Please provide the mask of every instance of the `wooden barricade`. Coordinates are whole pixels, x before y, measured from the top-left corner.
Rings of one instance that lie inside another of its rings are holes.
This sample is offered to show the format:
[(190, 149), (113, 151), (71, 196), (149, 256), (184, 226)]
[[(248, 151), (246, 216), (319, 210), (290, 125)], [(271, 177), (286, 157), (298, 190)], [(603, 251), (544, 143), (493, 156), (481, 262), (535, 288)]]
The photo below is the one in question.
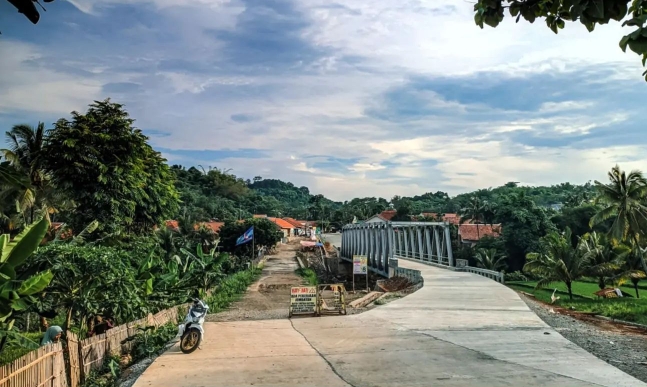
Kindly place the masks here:
[(42, 347), (29, 353), (9, 364), (0, 367), (0, 387), (67, 387), (68, 385), (66, 376), (64, 356), (62, 343), (57, 343)]

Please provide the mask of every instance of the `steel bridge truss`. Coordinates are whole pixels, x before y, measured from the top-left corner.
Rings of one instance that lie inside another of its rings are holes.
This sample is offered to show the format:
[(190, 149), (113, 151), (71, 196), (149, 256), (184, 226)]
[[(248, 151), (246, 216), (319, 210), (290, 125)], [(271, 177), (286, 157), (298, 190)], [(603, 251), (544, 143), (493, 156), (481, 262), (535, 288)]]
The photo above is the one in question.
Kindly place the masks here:
[(351, 262), (353, 255), (367, 255), (368, 265), (370, 270), (384, 276), (389, 277), (389, 259), (397, 258), (421, 261), (433, 264), (454, 267), (454, 262), (452, 251), (449, 224), (442, 222), (378, 222), (374, 223), (349, 224), (342, 228), (341, 258)]

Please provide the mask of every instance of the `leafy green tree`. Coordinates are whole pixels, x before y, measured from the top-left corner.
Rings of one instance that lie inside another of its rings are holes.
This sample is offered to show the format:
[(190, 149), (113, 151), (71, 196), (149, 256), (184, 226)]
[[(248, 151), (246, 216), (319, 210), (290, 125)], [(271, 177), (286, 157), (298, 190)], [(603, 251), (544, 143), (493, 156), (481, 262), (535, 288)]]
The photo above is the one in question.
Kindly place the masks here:
[(252, 257), (252, 242), (247, 243), (236, 247), (236, 240), (246, 231), (252, 226), (254, 226), (254, 244), (256, 251), (261, 248), (271, 248), (281, 241), (283, 234), (278, 228), (276, 224), (266, 219), (260, 219), (249, 219), (242, 222), (235, 221), (227, 222), (220, 228), (219, 233), (220, 240), (219, 244), (224, 252), (229, 252), (234, 255), (245, 257)]
[(524, 265), (526, 254), (535, 251), (539, 248), (539, 240), (548, 233), (555, 230), (555, 227), (549, 219), (546, 211), (536, 205), (534, 201), (522, 191), (505, 195), (499, 199), (495, 221), (502, 224), (502, 229), (501, 236), (505, 245), (505, 252), (509, 259), (509, 267), (510, 271), (516, 271), (521, 269)]
[[(628, 175), (616, 165), (608, 174), (610, 183), (604, 184), (595, 180), (595, 185), (598, 191), (595, 202), (603, 207), (590, 220), (590, 226), (597, 225), (610, 219), (614, 219), (608, 234), (618, 242), (624, 241), (640, 246), (640, 237), (646, 234), (647, 226), (647, 207), (644, 203), (647, 193), (647, 181), (640, 171), (631, 171)], [(641, 257), (643, 269), (647, 274), (647, 265)]]
[(187, 272), (189, 272), (187, 282), (195, 291), (194, 296), (205, 297), (208, 291), (214, 288), (216, 285), (224, 276), (221, 269), (224, 262), (229, 259), (229, 255), (224, 253), (216, 254), (215, 248), (206, 253), (203, 250), (201, 245), (197, 245), (195, 254), (186, 249), (182, 249), (182, 253), (189, 259), (190, 265)]
[[(586, 27), (589, 32), (593, 31), (596, 25), (606, 24), (614, 20), (619, 22), (629, 16), (629, 20), (624, 21), (623, 26), (636, 27), (632, 32), (622, 37), (619, 44), (621, 49), (625, 52), (627, 47), (632, 51), (642, 57), (642, 62), (644, 67), (647, 59), (647, 0), (615, 0), (611, 1), (597, 0), (586, 1), (580, 0), (478, 0), (474, 6), (475, 15), (474, 19), (477, 25), (483, 28), (485, 24), (495, 28), (503, 19), (506, 11), (518, 21), (522, 18), (531, 23), (539, 18), (543, 18), (550, 29), (557, 34), (559, 30), (565, 28), (567, 22), (574, 22), (578, 21)], [(647, 70), (643, 74), (647, 81)]]
[(98, 314), (114, 318), (118, 323), (130, 321), (141, 317), (149, 311), (144, 297), (143, 288), (136, 278), (137, 273), (131, 259), (131, 254), (127, 251), (105, 246), (66, 244), (52, 244), (40, 249), (33, 257), (32, 268), (50, 267), (54, 277), (47, 289), (43, 303), (50, 310), (65, 310), (65, 329), (75, 326), (74, 322), (79, 323), (86, 320), (89, 316)]
[(0, 236), (0, 352), (3, 348), (8, 339), (16, 341), (23, 347), (32, 348), (39, 346), (30, 340), (22, 336), (13, 329), (14, 318), (17, 313), (25, 312), (38, 301), (34, 298), (44, 290), (53, 278), (52, 273), (48, 270), (18, 273), (26, 261), (36, 250), (43, 239), (50, 224), (46, 217), (38, 222), (25, 227), (23, 231), (10, 240), (10, 236), (6, 234)]
[(506, 266), (506, 257), (495, 249), (478, 249), (474, 258), (478, 267), (489, 270), (498, 271), (504, 270)]
[(586, 254), (583, 254), (579, 248), (573, 246), (571, 242), (571, 232), (568, 228), (563, 234), (553, 231), (541, 239), (541, 252), (535, 252), (527, 254), (527, 261), (522, 270), (540, 278), (535, 288), (544, 288), (555, 282), (563, 282), (567, 287), (570, 299), (573, 299), (572, 290), (572, 283), (588, 273), (591, 267), (590, 260)]
[(647, 277), (645, 273), (642, 269), (642, 262), (644, 258), (645, 250), (638, 246), (633, 245), (627, 246), (629, 253), (624, 255), (624, 260), (620, 272), (613, 277), (612, 280), (616, 280), (621, 284), (628, 280), (631, 282), (635, 290), (636, 298), (640, 298), (639, 288), (638, 286), (639, 282)]
[(99, 220), (101, 232), (110, 234), (130, 230), (138, 231), (152, 229), (153, 225), (158, 225), (176, 213), (178, 206), (178, 195), (173, 184), (173, 178), (163, 158), (151, 148), (141, 130), (133, 128), (133, 121), (120, 104), (107, 101), (95, 101), (85, 114), (72, 112), (72, 121), (61, 119), (49, 133), (44, 153), (45, 164), (59, 188), (75, 201), (77, 208), (70, 216), (70, 223), (73, 229), (79, 229), (94, 220)]

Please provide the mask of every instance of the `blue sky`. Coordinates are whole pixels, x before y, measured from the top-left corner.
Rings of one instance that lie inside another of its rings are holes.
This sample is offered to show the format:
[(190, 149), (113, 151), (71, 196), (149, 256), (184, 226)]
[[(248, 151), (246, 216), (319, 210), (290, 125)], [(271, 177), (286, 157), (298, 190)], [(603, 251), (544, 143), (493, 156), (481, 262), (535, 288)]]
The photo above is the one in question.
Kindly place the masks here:
[(532, 25), (508, 21), (498, 28), (481, 30), (473, 24), (472, 3), (452, 0), (101, 0), (56, 1), (47, 5), (37, 26), (33, 26), (5, 1), (0, 2), (0, 128), (9, 129), (14, 123), (51, 123), (75, 110), (83, 110), (93, 100), (109, 97), (124, 104), (153, 144), (172, 163), (230, 168), (241, 177), (281, 178), (339, 200), (360, 196), (414, 195), (442, 189), (453, 194), (515, 181), (534, 185), (602, 179), (616, 162), (626, 169), (647, 167), (647, 134), (640, 118), (647, 95), (638, 56), (622, 53), (617, 44), (624, 32), (618, 23), (604, 26), (590, 34), (578, 25), (570, 25), (557, 37), (540, 22)]

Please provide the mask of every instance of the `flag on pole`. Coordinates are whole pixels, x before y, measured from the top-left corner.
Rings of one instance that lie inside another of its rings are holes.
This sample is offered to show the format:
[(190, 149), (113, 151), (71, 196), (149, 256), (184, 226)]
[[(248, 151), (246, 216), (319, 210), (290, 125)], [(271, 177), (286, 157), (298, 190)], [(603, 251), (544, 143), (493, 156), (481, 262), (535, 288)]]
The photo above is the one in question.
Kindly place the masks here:
[(253, 240), (254, 234), (254, 226), (252, 226), (242, 235), (238, 238), (236, 242), (236, 246), (247, 243)]

